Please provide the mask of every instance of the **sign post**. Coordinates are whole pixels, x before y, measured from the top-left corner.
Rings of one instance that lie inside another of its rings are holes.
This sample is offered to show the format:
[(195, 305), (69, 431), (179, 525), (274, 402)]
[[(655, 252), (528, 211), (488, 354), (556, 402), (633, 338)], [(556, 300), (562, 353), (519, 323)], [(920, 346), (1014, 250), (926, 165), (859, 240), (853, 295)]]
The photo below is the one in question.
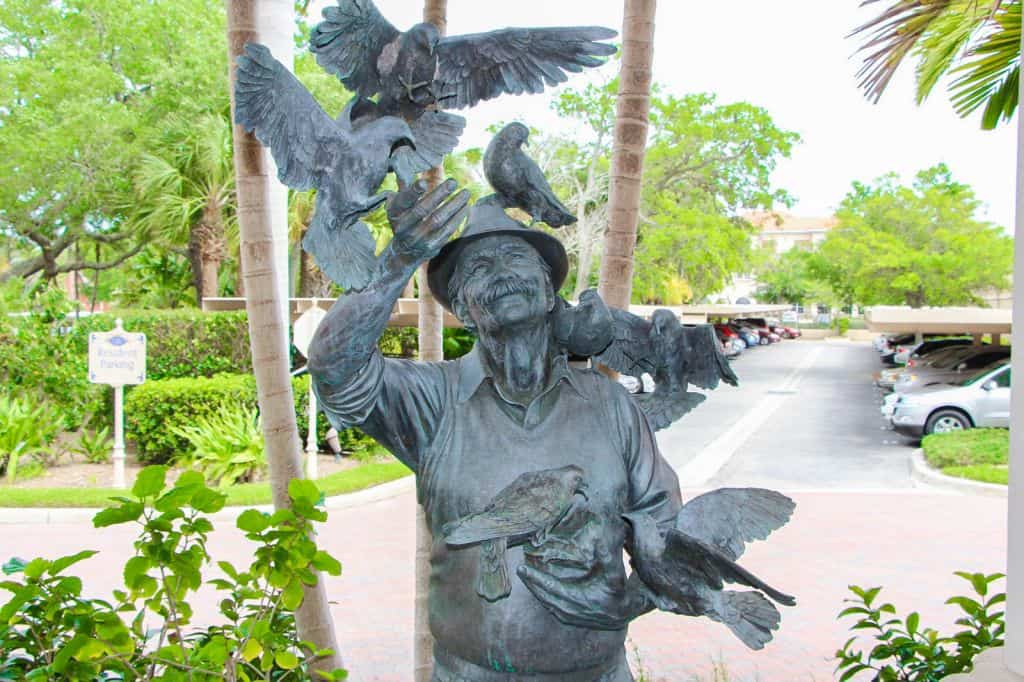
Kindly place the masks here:
[[(327, 313), (317, 305), (317, 299), (313, 298), (311, 307), (304, 312), (295, 322), (293, 328), (293, 343), (300, 352), (308, 358), (309, 346), (318, 326)], [(316, 397), (313, 391), (311, 378), (308, 399), (309, 408), (308, 415), (308, 430), (306, 450), (307, 456), (306, 476), (313, 480), (318, 479), (317, 404)]]
[(141, 384), (145, 381), (146, 365), (146, 335), (139, 333), (129, 333), (124, 330), (121, 319), (117, 319), (113, 330), (106, 332), (92, 332), (89, 337), (89, 382), (107, 384), (114, 388), (114, 441), (112, 455), (113, 469), (113, 487), (126, 488), (125, 469), (123, 389), (125, 385)]

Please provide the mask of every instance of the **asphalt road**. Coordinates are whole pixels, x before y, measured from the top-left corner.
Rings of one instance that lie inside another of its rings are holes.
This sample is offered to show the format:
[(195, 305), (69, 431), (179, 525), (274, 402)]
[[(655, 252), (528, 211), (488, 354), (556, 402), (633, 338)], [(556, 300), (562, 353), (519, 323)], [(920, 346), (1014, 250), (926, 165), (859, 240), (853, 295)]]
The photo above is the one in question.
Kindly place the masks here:
[(881, 367), (876, 352), (867, 343), (798, 341), (750, 349), (732, 363), (740, 379), (740, 388), (725, 386), (709, 393), (706, 402), (657, 437), (664, 455), (679, 471), (682, 487), (760, 486), (791, 490), (872, 490), (913, 487), (908, 460), (913, 448), (886, 427), (879, 413), (880, 396), (870, 376)]

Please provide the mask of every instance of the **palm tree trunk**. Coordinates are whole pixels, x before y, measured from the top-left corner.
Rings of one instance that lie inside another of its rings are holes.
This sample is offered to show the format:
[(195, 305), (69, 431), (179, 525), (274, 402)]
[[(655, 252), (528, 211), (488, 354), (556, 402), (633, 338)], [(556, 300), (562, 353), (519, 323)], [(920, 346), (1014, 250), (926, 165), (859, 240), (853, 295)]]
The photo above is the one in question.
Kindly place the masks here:
[[(302, 477), (301, 444), (296, 426), (284, 330), (288, 322), (283, 316), (281, 297), (268, 200), (269, 179), (261, 146), (255, 138), (236, 124), (233, 131), (238, 213), (247, 296), (246, 303), (253, 361), (274, 506), (278, 509), (290, 507), (287, 485), (291, 479)], [(334, 653), (316, 660), (315, 669), (327, 672), (343, 666), (338, 650), (323, 581), (319, 579), (314, 587), (306, 586), (303, 601), (296, 614), (298, 633), (301, 639), (312, 642), (317, 649), (330, 649)], [(227, 21), (231, 90), (232, 120), (234, 111), (235, 61), (246, 42), (258, 40), (257, 21), (258, 0), (227, 0)]]
[[(433, 650), (434, 642), (429, 625), (429, 604), (428, 600), (432, 535), (422, 506), (417, 504), (416, 523), (414, 637), (414, 682), (430, 682), (433, 670)], [(419, 267), (418, 276), (419, 299), (418, 306), (419, 334), (419, 358), (423, 361), (443, 361), (443, 311), (439, 303), (433, 297), (427, 285), (427, 264)], [(447, 0), (424, 0), (423, 21), (435, 25), (443, 37), (447, 31)], [(437, 167), (425, 174), (425, 179), (432, 188), (443, 180), (443, 168)]]
[(199, 276), (201, 289), (198, 293), (200, 297), (199, 304), (203, 297), (216, 297), (219, 292), (219, 275), (220, 265), (225, 255), (224, 225), (220, 207), (217, 202), (210, 200), (204, 206), (202, 216), (193, 230), (196, 235), (196, 242), (200, 271)]
[(608, 305), (628, 310), (630, 301), (633, 270), (633, 254), (636, 240), (642, 184), (643, 163), (647, 136), (652, 68), (654, 24), (656, 0), (624, 0), (620, 86), (617, 98), (609, 197), (609, 218), (600, 278), (599, 292)]

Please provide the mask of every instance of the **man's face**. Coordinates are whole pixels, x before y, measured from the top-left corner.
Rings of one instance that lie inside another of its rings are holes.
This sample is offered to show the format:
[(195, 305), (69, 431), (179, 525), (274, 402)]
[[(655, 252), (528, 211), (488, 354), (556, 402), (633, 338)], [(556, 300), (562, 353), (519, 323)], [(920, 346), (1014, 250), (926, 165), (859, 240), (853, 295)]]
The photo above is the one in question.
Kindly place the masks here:
[(547, 315), (554, 303), (548, 270), (537, 251), (524, 240), (509, 235), (496, 235), (476, 240), (462, 251), (453, 277), (460, 278), (461, 296), (454, 303), (456, 316), (471, 323), (478, 331), (485, 333), (539, 319)]

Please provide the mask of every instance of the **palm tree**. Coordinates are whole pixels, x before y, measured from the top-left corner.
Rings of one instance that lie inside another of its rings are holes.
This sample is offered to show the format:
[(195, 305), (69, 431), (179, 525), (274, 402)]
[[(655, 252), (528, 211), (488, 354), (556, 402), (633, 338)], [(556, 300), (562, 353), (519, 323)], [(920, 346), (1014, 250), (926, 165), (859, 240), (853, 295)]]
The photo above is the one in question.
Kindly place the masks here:
[(633, 268), (633, 256), (638, 225), (644, 155), (647, 137), (652, 69), (654, 24), (657, 0), (624, 0), (624, 11), (622, 37), (622, 56), (613, 140), (608, 211), (608, 224), (599, 282), (599, 293), (609, 306), (627, 309), (630, 303)]
[(146, 233), (158, 235), (171, 244), (186, 246), (198, 303), (204, 297), (217, 296), (220, 265), (226, 256), (227, 238), (234, 229), (234, 172), (232, 162), (231, 124), (224, 115), (207, 114), (195, 120), (172, 119), (158, 142), (158, 150), (142, 156), (131, 177), (135, 192), (133, 222)]
[[(233, 146), (236, 163), (237, 195), (248, 318), (253, 361), (274, 506), (278, 509), (288, 508), (291, 502), (287, 491), (289, 480), (302, 477), (302, 447), (296, 427), (286, 339), (287, 321), (281, 299), (288, 293), (281, 291), (274, 252), (272, 221), (268, 204), (268, 175), (262, 148), (255, 137), (236, 124), (233, 131)], [(304, 586), (304, 598), (296, 613), (296, 624), (301, 638), (312, 643), (318, 649), (329, 649), (334, 653), (317, 659), (315, 669), (327, 672), (342, 667), (323, 581), (319, 579), (314, 586)], [(258, 0), (227, 0), (227, 24), (233, 113), (236, 60), (246, 42), (258, 41), (260, 36), (257, 28)]]
[[(908, 58), (916, 59), (916, 96), (919, 104), (926, 99), (943, 76), (953, 76), (948, 88), (955, 111), (964, 118), (983, 106), (982, 127), (987, 130), (996, 127), (1000, 121), (1010, 121), (1017, 107), (1020, 74), (1021, 34), (1021, 0), (897, 0), (876, 17), (854, 30), (850, 36), (864, 35), (866, 41), (859, 50), (867, 54), (859, 73), (860, 85), (869, 99), (877, 103), (897, 69)], [(880, 0), (866, 0), (865, 5), (876, 3)]]

